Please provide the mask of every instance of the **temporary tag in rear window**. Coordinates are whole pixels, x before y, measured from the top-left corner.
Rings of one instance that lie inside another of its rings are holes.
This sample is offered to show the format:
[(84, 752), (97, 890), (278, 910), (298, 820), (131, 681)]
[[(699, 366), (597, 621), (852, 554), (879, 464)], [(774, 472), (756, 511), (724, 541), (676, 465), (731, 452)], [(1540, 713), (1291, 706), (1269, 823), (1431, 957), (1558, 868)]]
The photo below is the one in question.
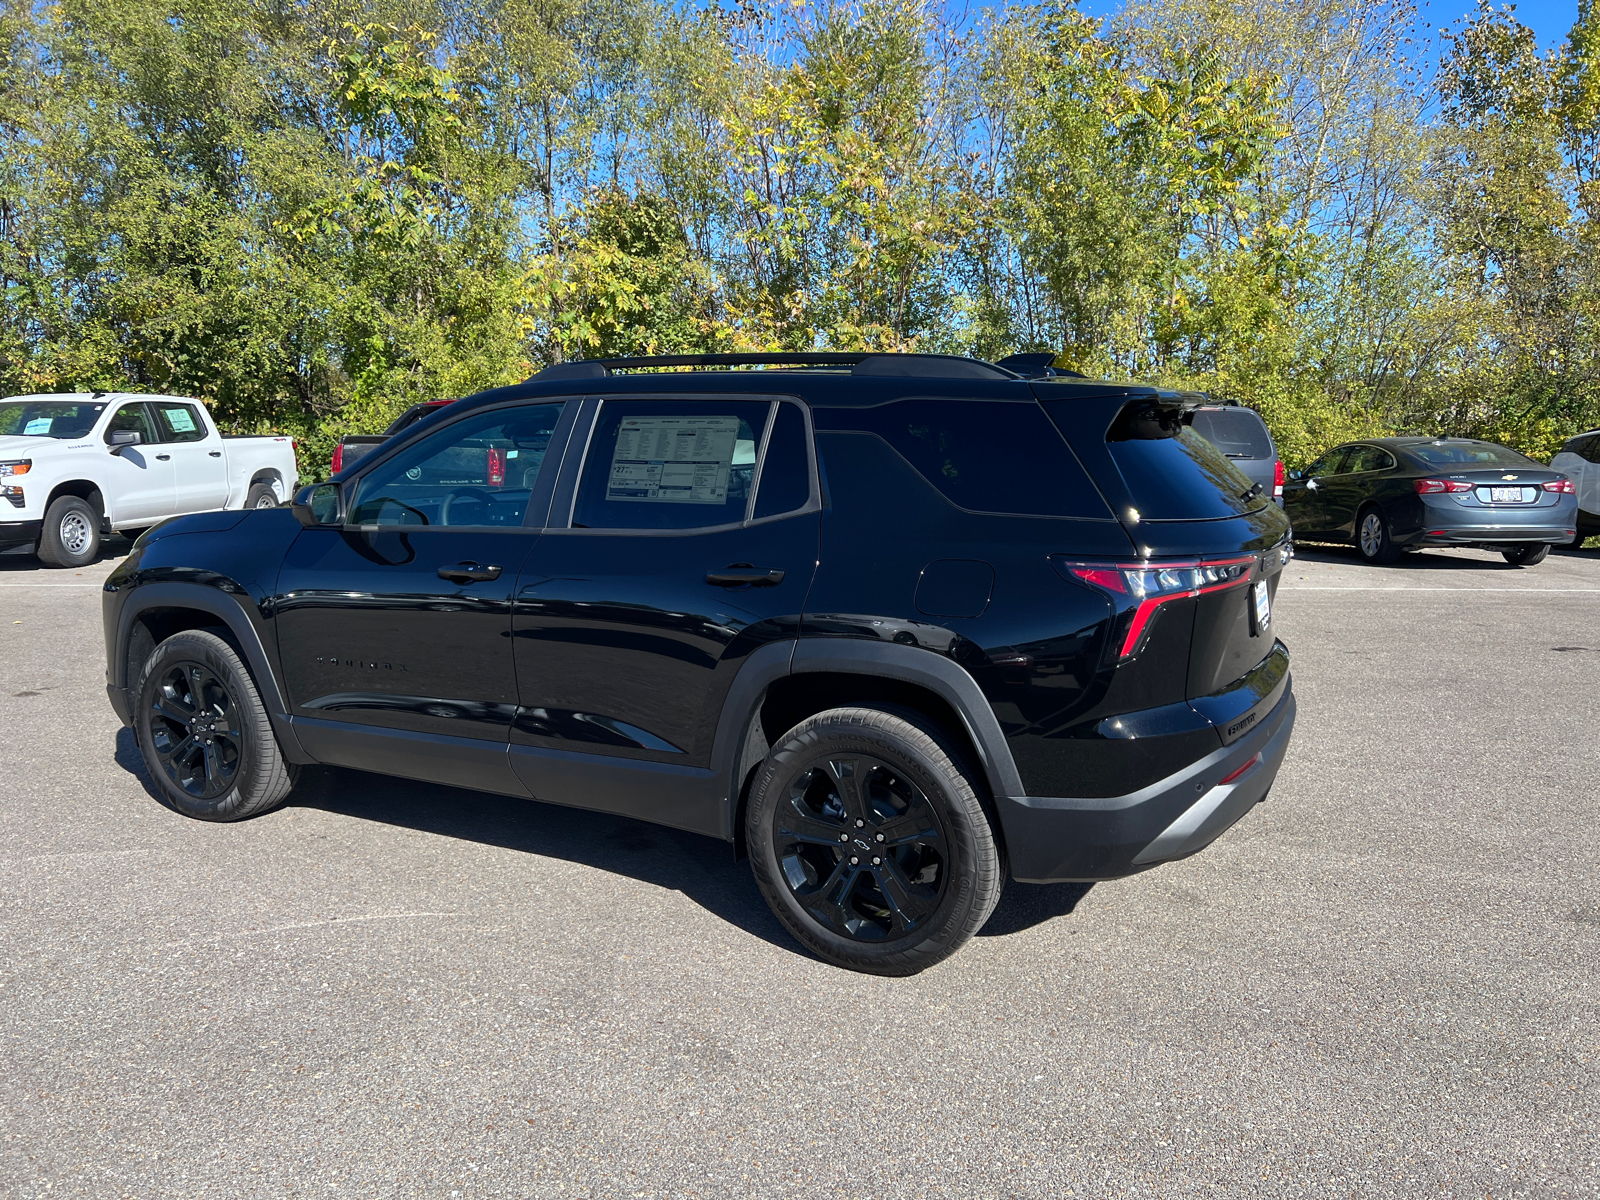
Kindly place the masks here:
[(737, 416), (625, 418), (619, 427), (608, 479), (607, 500), (724, 505), (740, 422)]
[(194, 431), (196, 427), (192, 416), (186, 408), (163, 408), (163, 413), (171, 429), (178, 433)]

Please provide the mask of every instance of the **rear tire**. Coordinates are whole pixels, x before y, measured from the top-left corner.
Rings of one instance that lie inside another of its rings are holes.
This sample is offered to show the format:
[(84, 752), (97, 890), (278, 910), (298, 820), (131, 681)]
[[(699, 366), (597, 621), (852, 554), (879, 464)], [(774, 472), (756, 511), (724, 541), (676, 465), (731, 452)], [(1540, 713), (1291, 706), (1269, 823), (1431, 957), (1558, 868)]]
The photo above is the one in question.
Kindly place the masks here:
[(983, 926), (997, 904), (1004, 882), (1001, 855), (978, 793), (981, 778), (939, 728), (911, 710), (852, 707), (829, 710), (806, 719), (778, 740), (753, 782), (746, 817), (746, 838), (755, 879), (773, 912), (797, 939), (820, 958), (838, 967), (885, 976), (910, 976), (951, 956)]
[(1502, 551), (1502, 555), (1508, 563), (1516, 567), (1531, 566), (1543, 561), (1548, 555), (1550, 548), (1549, 543), (1524, 543), (1513, 548)]
[(244, 507), (248, 510), (255, 509), (267, 509), (279, 507), (279, 501), (275, 491), (271, 485), (266, 483), (257, 483), (249, 490)]
[(1378, 565), (1387, 565), (1396, 562), (1400, 556), (1401, 550), (1392, 542), (1387, 521), (1380, 509), (1374, 506), (1361, 511), (1356, 521), (1357, 547), (1365, 561)]
[(231, 821), (258, 815), (284, 802), (297, 780), (300, 769), (283, 758), (257, 690), (238, 655), (222, 638), (202, 631), (184, 631), (158, 644), (141, 669), (135, 700), (135, 728), (145, 764), (163, 801), (177, 812), (202, 820)]
[(79, 568), (94, 562), (98, 556), (101, 542), (101, 516), (89, 503), (80, 497), (68, 495), (59, 497), (50, 504), (43, 522), (36, 556), (46, 565), (55, 568)]

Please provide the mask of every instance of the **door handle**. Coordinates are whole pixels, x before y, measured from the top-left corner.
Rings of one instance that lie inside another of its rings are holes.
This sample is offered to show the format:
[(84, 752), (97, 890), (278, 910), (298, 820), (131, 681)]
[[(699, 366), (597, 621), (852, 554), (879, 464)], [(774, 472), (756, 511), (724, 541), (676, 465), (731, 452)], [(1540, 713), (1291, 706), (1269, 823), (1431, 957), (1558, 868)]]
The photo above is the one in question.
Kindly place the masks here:
[(781, 569), (752, 568), (745, 564), (735, 564), (722, 571), (708, 573), (704, 580), (709, 584), (724, 587), (749, 586), (755, 587), (774, 586), (780, 584), (785, 576), (785, 571)]
[(221, 457), (221, 452), (214, 450), (209, 452), (208, 451), (208, 456), (216, 458), (217, 457)]
[(440, 578), (459, 583), (466, 583), (495, 580), (501, 575), (502, 567), (495, 565), (482, 565), (472, 562), (463, 562), (455, 566), (441, 566), (437, 573)]
[(170, 460), (170, 454), (158, 454), (154, 457), (160, 461), (166, 461)]
[(1306, 486), (1308, 490), (1316, 491), (1318, 487), (1317, 481), (1314, 479), (1307, 481)]

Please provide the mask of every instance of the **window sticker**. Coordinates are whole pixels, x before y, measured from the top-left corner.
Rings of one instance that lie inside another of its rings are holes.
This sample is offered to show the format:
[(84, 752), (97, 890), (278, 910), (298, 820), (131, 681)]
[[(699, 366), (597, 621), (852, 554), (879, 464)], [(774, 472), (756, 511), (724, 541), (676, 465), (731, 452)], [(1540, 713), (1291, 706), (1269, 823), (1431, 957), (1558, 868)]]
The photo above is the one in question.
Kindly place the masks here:
[(193, 432), (196, 428), (192, 414), (185, 408), (164, 408), (162, 411), (171, 429), (176, 433)]
[(44, 417), (42, 418), (34, 418), (27, 421), (23, 430), (23, 436), (47, 436), (53, 423), (53, 418)]
[(741, 418), (734, 416), (716, 417), (650, 417), (624, 418), (619, 428), (608, 480), (607, 501), (618, 501), (725, 505), (730, 471), (734, 460)]

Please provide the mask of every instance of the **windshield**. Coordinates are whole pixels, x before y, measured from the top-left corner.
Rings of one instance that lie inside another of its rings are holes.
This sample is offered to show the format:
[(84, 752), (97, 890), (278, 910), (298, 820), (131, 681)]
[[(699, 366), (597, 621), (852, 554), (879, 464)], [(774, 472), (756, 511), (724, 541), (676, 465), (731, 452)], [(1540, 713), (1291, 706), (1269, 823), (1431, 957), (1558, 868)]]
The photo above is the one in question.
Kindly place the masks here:
[(88, 434), (106, 405), (102, 402), (78, 401), (53, 401), (25, 398), (0, 400), (0, 435), (40, 436), (61, 439), (79, 438)]
[(1511, 449), (1491, 443), (1471, 440), (1435, 442), (1407, 447), (1408, 453), (1430, 466), (1464, 465), (1533, 467), (1539, 465)]

